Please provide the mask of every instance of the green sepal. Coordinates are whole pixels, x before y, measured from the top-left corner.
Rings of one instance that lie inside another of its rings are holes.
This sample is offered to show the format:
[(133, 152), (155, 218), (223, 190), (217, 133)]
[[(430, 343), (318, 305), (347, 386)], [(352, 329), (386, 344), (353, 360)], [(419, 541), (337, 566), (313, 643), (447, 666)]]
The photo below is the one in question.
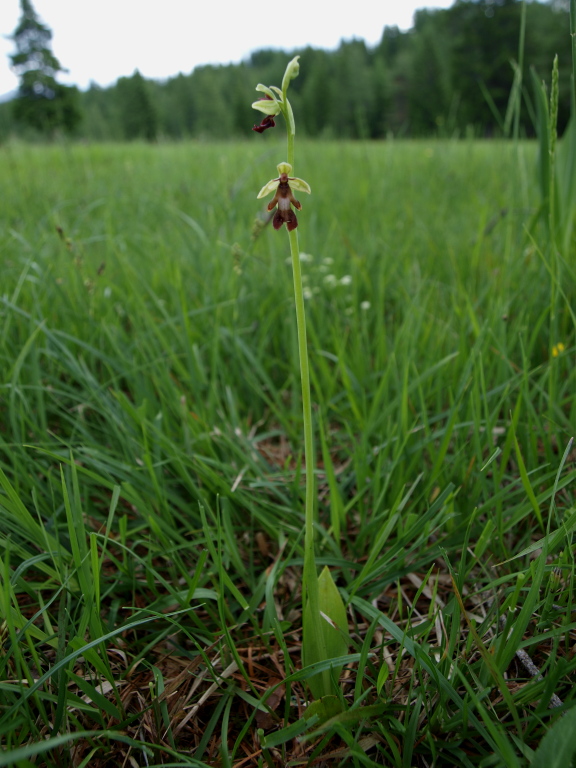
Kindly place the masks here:
[[(268, 87), (262, 84), (258, 84), (255, 89), (256, 91), (261, 92), (268, 96), (272, 101), (278, 101), (277, 97), (273, 91), (272, 88), (276, 91), (279, 89), (272, 87)], [(279, 93), (280, 97), (281, 97), (281, 92)]]
[(307, 182), (299, 178), (295, 177), (290, 177), (289, 181), (290, 187), (294, 190), (304, 192), (311, 194), (311, 189)]
[[(302, 179), (295, 177), (289, 177), (289, 181), (290, 187), (294, 190), (311, 194), (310, 186)], [(264, 197), (276, 191), (279, 183), (279, 178), (275, 178), (265, 184), (257, 195), (257, 199)], [(286, 164), (279, 164), (278, 169), (279, 173), (287, 173), (289, 172), (282, 167), (286, 166), (291, 169), (290, 164), (284, 163)]]
[(267, 99), (259, 100), (252, 103), (252, 108), (265, 114), (271, 116), (275, 116), (279, 114), (281, 110), (279, 103), (275, 100), (272, 101)]
[[(344, 656), (348, 653), (350, 641), (345, 605), (327, 566), (322, 571), (318, 579), (318, 597), (320, 616), (312, 616), (311, 602), (307, 600), (303, 615), (303, 630), (302, 661), (304, 666), (329, 659)], [(343, 668), (341, 664), (325, 672), (319, 673), (307, 679), (308, 685), (315, 699), (319, 699), (325, 696), (334, 695), (335, 689), (332, 678), (338, 679)]]
[(276, 116), (282, 111), (282, 105), (273, 91), (268, 87), (262, 84), (258, 84), (256, 87), (256, 91), (263, 93), (270, 98), (266, 99), (260, 99), (252, 103), (251, 107), (267, 115)]
[(263, 186), (257, 196), (257, 199), (264, 197), (273, 192), (277, 189), (279, 181), (278, 179), (273, 179)]

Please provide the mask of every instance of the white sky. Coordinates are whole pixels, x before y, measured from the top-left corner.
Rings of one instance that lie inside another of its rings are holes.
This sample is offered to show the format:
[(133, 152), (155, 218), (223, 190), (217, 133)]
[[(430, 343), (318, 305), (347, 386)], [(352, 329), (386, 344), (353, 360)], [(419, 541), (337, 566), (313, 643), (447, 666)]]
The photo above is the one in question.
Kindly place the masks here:
[[(423, 7), (447, 8), (454, 4), (452, 0), (305, 0), (146, 0), (31, 0), (41, 20), (53, 31), (52, 50), (69, 73), (58, 78), (62, 83), (73, 83), (84, 89), (92, 81), (106, 87), (122, 75), (131, 75), (136, 68), (147, 78), (167, 78), (181, 71), (187, 74), (198, 64), (238, 62), (255, 50), (268, 47), (290, 50), (308, 45), (330, 49), (337, 47), (341, 39), (362, 38), (371, 46), (379, 42), (385, 25), (410, 29), (415, 9)], [(20, 0), (0, 0), (0, 95), (17, 88), (18, 80), (10, 70), (8, 54), (14, 51), (13, 43), (6, 39), (16, 28), (20, 15)]]

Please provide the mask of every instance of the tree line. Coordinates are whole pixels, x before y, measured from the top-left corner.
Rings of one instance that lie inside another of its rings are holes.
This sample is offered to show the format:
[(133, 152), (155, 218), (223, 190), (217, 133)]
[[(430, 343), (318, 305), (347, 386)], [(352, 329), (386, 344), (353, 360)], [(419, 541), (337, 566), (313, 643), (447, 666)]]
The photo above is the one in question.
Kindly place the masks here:
[[(361, 40), (342, 41), (337, 50), (329, 51), (308, 47), (299, 51), (259, 50), (239, 64), (199, 66), (188, 74), (179, 74), (164, 81), (147, 80), (137, 71), (106, 88), (95, 85), (76, 95), (79, 118), (72, 126), (60, 126), (81, 138), (98, 141), (143, 139), (226, 138), (245, 136), (257, 118), (249, 103), (257, 97), (254, 84), (280, 82), (287, 60), (297, 53), (301, 56), (300, 76), (292, 84), (291, 99), (299, 117), (299, 132), (311, 137), (369, 139), (402, 136), (510, 135), (510, 98), (521, 60), (523, 74), (522, 87), (523, 101), (519, 127), (524, 136), (533, 134), (534, 114), (530, 68), (541, 79), (548, 79), (553, 59), (558, 53), (560, 70), (559, 128), (565, 127), (570, 115), (571, 50), (568, 3), (564, 0), (523, 3), (517, 0), (457, 0), (450, 9), (418, 10), (411, 30), (404, 32), (395, 27), (385, 27), (379, 44), (370, 48)], [(0, 104), (0, 134), (22, 133), (23, 127), (15, 109)], [(519, 44), (524, 12), (524, 42), (520, 53)]]

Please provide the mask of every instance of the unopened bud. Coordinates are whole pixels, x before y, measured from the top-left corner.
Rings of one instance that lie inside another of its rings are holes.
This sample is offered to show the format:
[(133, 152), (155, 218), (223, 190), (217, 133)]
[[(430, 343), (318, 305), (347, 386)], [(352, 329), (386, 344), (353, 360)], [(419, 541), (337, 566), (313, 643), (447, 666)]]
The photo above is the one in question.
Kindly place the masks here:
[(299, 56), (296, 56), (289, 62), (286, 68), (282, 83), (282, 90), (284, 93), (291, 80), (295, 79), (299, 74)]

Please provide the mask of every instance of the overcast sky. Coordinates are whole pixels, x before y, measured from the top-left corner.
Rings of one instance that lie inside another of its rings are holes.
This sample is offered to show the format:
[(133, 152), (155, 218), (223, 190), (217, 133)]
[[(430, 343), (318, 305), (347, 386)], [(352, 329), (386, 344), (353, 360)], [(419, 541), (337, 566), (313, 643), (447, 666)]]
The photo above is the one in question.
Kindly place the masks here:
[[(93, 81), (106, 87), (121, 76), (131, 75), (136, 68), (147, 78), (166, 78), (179, 72), (188, 73), (198, 64), (238, 62), (257, 49), (272, 47), (289, 50), (307, 45), (329, 49), (337, 47), (341, 39), (362, 38), (371, 46), (378, 43), (385, 25), (410, 29), (415, 9), (423, 7), (448, 8), (454, 0), (343, 0), (338, 4), (327, 0), (194, 0), (56, 0), (31, 0), (39, 17), (53, 32), (52, 49), (69, 73), (59, 77), (61, 82), (73, 83), (84, 89)], [(20, 14), (20, 0), (0, 0), (0, 95), (17, 88), (18, 82), (9, 65), (8, 54), (14, 51), (13, 43), (5, 38), (15, 30)]]

